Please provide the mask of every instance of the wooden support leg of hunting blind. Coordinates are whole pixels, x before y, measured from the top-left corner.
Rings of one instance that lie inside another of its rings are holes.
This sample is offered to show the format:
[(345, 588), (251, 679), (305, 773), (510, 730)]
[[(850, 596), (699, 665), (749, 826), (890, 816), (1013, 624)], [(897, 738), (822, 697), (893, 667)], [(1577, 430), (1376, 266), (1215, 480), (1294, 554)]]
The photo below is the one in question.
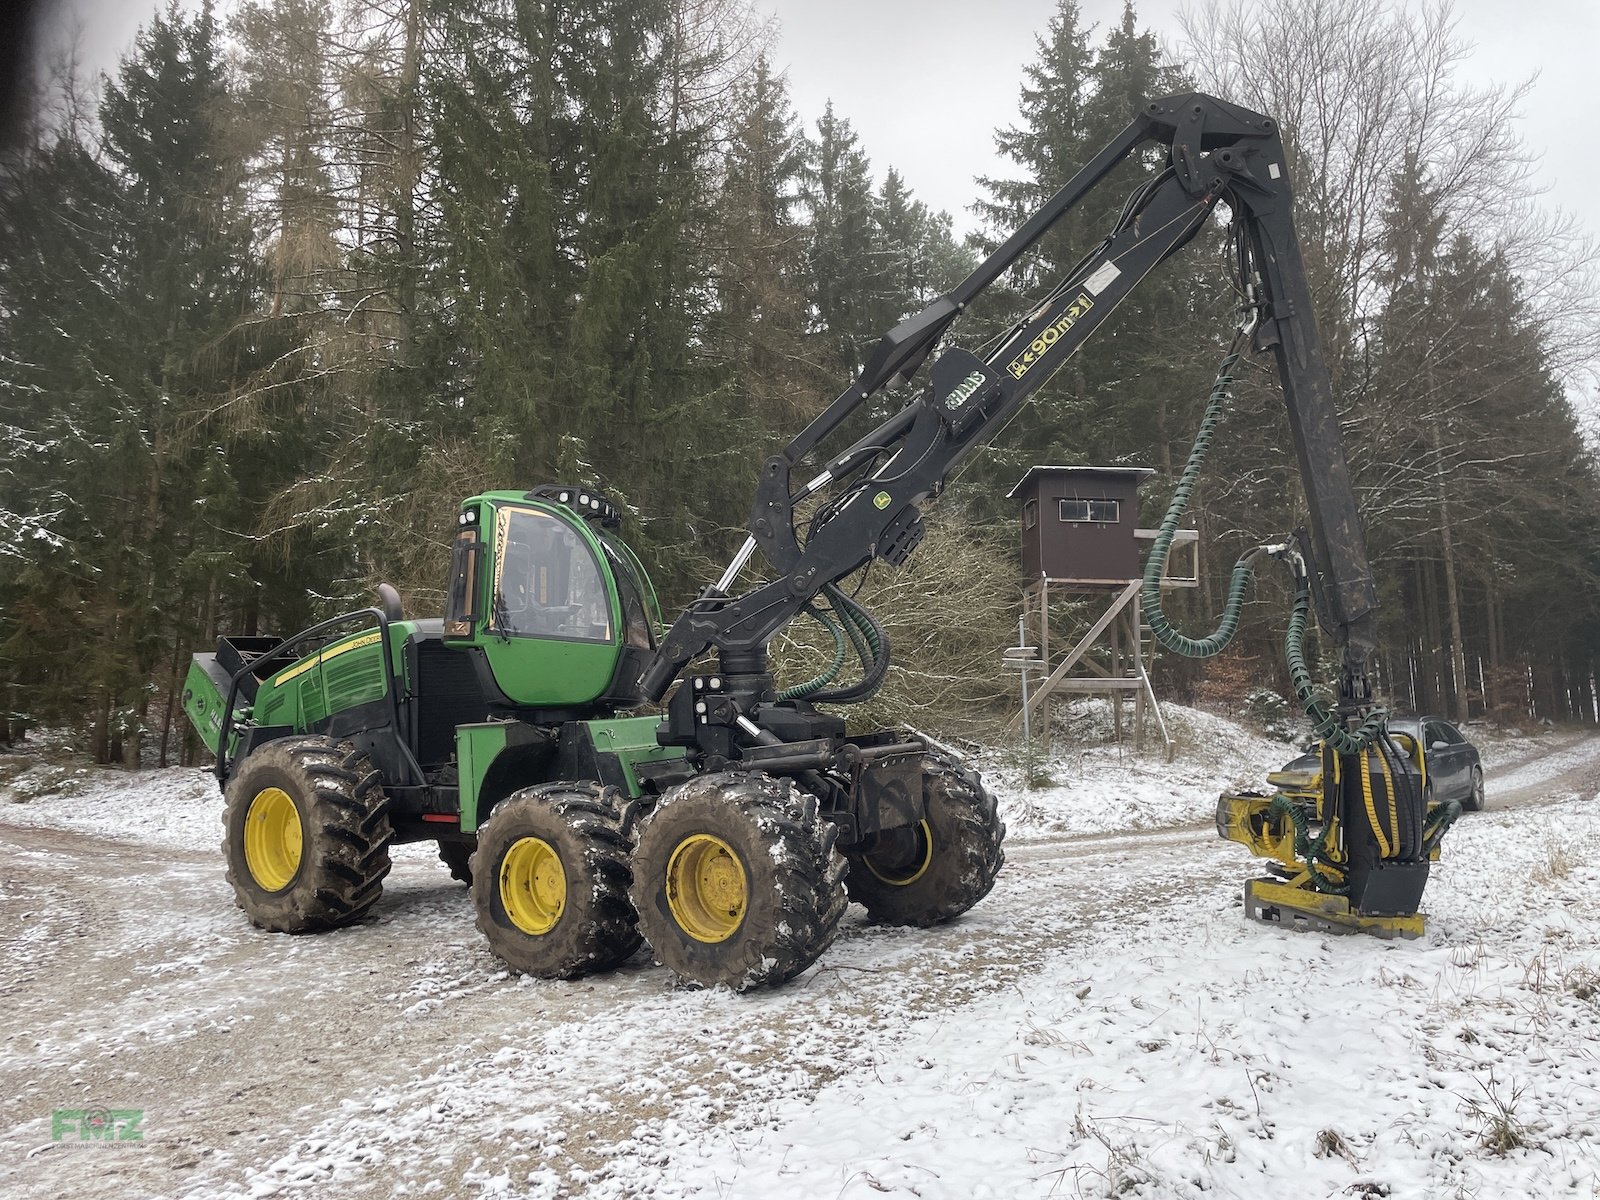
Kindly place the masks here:
[[(1050, 602), (1048, 582), (1043, 580), (1039, 592), (1039, 643), (1042, 673), (1047, 677), (1051, 671), (1051, 660), (1049, 606)], [(1047, 706), (1042, 709), (1045, 720), (1041, 723), (1036, 723), (1035, 729), (1043, 753), (1047, 759), (1052, 749), (1053, 723), (1049, 718), (1051, 709)]]
[[(1048, 752), (1050, 701), (1056, 693), (1105, 695), (1111, 704), (1113, 728), (1119, 742), (1124, 737), (1123, 693), (1132, 693), (1134, 749), (1143, 751), (1147, 715), (1155, 720), (1169, 762), (1176, 752), (1150, 681), (1146, 664), (1143, 614), (1139, 599), (1139, 581), (1132, 581), (1117, 590), (1109, 607), (1052, 670), (1049, 625), (1051, 581), (1042, 578), (1024, 592), (1023, 609), (1027, 622), (1038, 630), (1040, 660), (1048, 674), (1028, 698), (1029, 717), (1042, 713), (1046, 719), (1033, 724)], [(1109, 669), (1103, 667), (1088, 654), (1103, 637), (1109, 641)], [(1019, 712), (1006, 727), (1013, 732), (1020, 730), (1023, 715)], [(1067, 588), (1068, 592), (1090, 590), (1104, 596), (1105, 589)]]
[[(1130, 582), (1117, 597), (1110, 609), (1101, 616), (1062, 662), (1030, 697), (1030, 711), (1043, 707), (1044, 701), (1099, 639), (1120, 611), (1121, 607), (1137, 594), (1138, 581)], [(1020, 713), (1007, 725), (1009, 730), (1020, 730), (1021, 718)]]
[[(1143, 646), (1140, 634), (1140, 600), (1136, 594), (1128, 614), (1128, 629), (1136, 677), (1142, 680), (1147, 679), (1143, 652)], [(1134, 742), (1136, 751), (1143, 752), (1144, 746), (1146, 688), (1141, 688), (1134, 693)]]
[[(1122, 641), (1121, 636), (1125, 622), (1125, 614), (1120, 612), (1109, 628), (1111, 678), (1120, 679), (1125, 677), (1122, 659)], [(1121, 693), (1113, 691), (1110, 697), (1114, 738), (1120, 744), (1123, 739), (1123, 724), (1122, 720), (1123, 700)]]

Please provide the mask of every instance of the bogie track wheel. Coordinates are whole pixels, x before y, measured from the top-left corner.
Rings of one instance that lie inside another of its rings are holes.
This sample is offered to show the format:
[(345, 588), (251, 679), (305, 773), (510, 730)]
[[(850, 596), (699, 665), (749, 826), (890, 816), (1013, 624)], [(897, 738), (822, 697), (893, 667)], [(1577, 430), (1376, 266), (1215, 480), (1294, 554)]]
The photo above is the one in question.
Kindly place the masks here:
[(463, 840), (441, 839), (437, 842), (438, 858), (448, 869), (453, 879), (470, 886), (472, 881), (472, 876), (470, 864), (471, 858), (476, 849), (476, 839)]
[(809, 968), (831, 944), (847, 902), (842, 881), (848, 864), (835, 848), (837, 828), (821, 817), (816, 799), (788, 781), (750, 771), (702, 775), (665, 793), (641, 828), (635, 853), (633, 898), (642, 931), (656, 958), (685, 981), (703, 986), (725, 985), (737, 991), (783, 983)]
[(989, 893), (1004, 861), (1004, 823), (999, 820), (996, 803), (975, 772), (963, 770), (954, 760), (932, 753), (923, 758), (925, 818), (914, 826), (882, 832), (849, 852), (851, 867), (847, 882), (850, 898), (864, 905), (873, 920), (886, 924), (928, 927), (964, 913)]
[(634, 913), (628, 898), (630, 842), (623, 831), (621, 794), (591, 782), (565, 782), (522, 789), (497, 804), (480, 832), (470, 866), (471, 890), (479, 927), (497, 958), (514, 970), (539, 977), (568, 979), (611, 969), (630, 957), (641, 944)]
[(237, 904), (257, 926), (277, 932), (300, 933), (331, 929), (356, 922), (377, 902), (390, 867), (389, 849), (392, 839), (387, 800), (379, 775), (365, 755), (348, 744), (313, 735), (269, 741), (239, 764), (226, 787), (223, 852)]

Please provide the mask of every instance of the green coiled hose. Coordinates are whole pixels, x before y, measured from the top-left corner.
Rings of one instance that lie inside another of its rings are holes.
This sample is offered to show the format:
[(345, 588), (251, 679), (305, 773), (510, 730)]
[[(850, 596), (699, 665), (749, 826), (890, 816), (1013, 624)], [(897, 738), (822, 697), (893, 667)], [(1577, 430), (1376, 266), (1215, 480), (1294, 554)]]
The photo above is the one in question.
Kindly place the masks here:
[(1316, 737), (1329, 742), (1339, 753), (1358, 753), (1369, 748), (1384, 732), (1388, 712), (1380, 708), (1370, 710), (1358, 728), (1353, 732), (1345, 728), (1338, 716), (1316, 697), (1310, 671), (1305, 662), (1304, 641), (1310, 604), (1309, 578), (1302, 574), (1298, 579), (1294, 600), (1284, 642), (1285, 653), (1292, 684), (1304, 712), (1312, 720)]
[(831, 665), (809, 681), (786, 688), (779, 692), (777, 699), (783, 701), (803, 698), (814, 693), (833, 681), (843, 668), (846, 655), (846, 639), (844, 630), (825, 613), (809, 603), (802, 610), (830, 631), (835, 644), (834, 656)]
[(1216, 429), (1224, 415), (1233, 366), (1243, 354), (1237, 343), (1221, 364), (1195, 441), (1146, 563), (1139, 595), (1145, 619), (1158, 643), (1165, 648), (1189, 658), (1207, 658), (1219, 654), (1237, 635), (1243, 603), (1260, 550), (1252, 551), (1234, 564), (1221, 620), (1213, 633), (1201, 638), (1191, 638), (1177, 631), (1163, 612), (1160, 584), (1170, 546), (1196, 485)]
[(1344, 878), (1345, 868), (1331, 857), (1327, 843), (1332, 827), (1331, 823), (1324, 826), (1323, 831), (1315, 842), (1311, 842), (1308, 820), (1301, 806), (1279, 793), (1272, 798), (1267, 810), (1269, 817), (1288, 817), (1295, 828), (1294, 853), (1307, 864), (1314, 891), (1332, 894), (1347, 894), (1348, 886), (1332, 882), (1315, 868), (1319, 861), (1329, 870)]
[[(833, 619), (823, 610), (809, 604), (802, 610), (828, 629), (835, 642), (834, 658), (829, 667), (812, 679), (785, 689), (778, 694), (778, 700), (791, 700), (811, 697), (838, 703), (853, 703), (871, 697), (882, 685), (887, 667), (883, 634), (870, 615), (835, 585), (830, 584), (823, 588), (838, 620)], [(846, 655), (845, 647), (847, 637), (866, 673), (861, 683), (824, 695), (818, 693), (837, 678), (843, 667)]]
[[(1147, 560), (1141, 582), (1140, 599), (1145, 619), (1159, 645), (1191, 659), (1216, 656), (1231, 643), (1238, 631), (1243, 603), (1257, 560), (1268, 548), (1258, 547), (1240, 558), (1232, 568), (1223, 614), (1215, 630), (1204, 638), (1190, 638), (1173, 628), (1162, 607), (1160, 583), (1170, 545), (1196, 485), (1216, 429), (1223, 417), (1233, 378), (1231, 371), (1243, 353), (1243, 336), (1241, 332), (1219, 368), (1195, 441)], [(1308, 577), (1300, 571), (1294, 604), (1284, 642), (1291, 679), (1301, 706), (1313, 723), (1317, 737), (1330, 742), (1339, 753), (1354, 753), (1369, 748), (1384, 731), (1387, 714), (1383, 709), (1372, 709), (1354, 732), (1345, 728), (1337, 714), (1316, 698), (1304, 653), (1306, 620), (1310, 605)]]
[(886, 678), (890, 660), (890, 651), (886, 632), (872, 614), (834, 584), (827, 584), (823, 589), (835, 613), (842, 618), (844, 629), (854, 645), (864, 671), (863, 678), (855, 684), (813, 695), (816, 701), (833, 703), (858, 703), (868, 699), (881, 689)]

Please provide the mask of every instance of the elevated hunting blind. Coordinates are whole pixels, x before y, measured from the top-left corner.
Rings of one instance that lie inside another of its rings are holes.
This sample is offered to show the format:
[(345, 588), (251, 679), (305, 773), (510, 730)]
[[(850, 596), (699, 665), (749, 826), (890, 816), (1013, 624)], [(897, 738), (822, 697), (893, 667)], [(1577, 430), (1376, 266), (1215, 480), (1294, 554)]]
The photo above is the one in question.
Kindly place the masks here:
[(1141, 550), (1135, 537), (1138, 520), (1137, 488), (1156, 471), (1141, 467), (1040, 465), (1031, 467), (1007, 497), (1021, 502), (1023, 576), (1028, 581), (1043, 579), (1085, 588), (1122, 587), (1141, 573)]
[[(1103, 695), (1110, 700), (1116, 737), (1122, 738), (1124, 697), (1133, 697), (1135, 746), (1142, 749), (1145, 715), (1153, 715), (1169, 760), (1174, 750), (1148, 676), (1145, 631), (1139, 595), (1144, 553), (1157, 531), (1138, 528), (1138, 488), (1157, 472), (1142, 466), (1032, 466), (1007, 496), (1020, 503), (1022, 534), (1023, 626), (1038, 638), (1039, 667), (1047, 676), (1023, 703), (1029, 711), (1045, 712), (1057, 693)], [(1077, 601), (1064, 624), (1070, 629), (1084, 617), (1082, 602), (1093, 597), (1106, 608), (1058, 661), (1051, 637), (1051, 601)], [(1175, 577), (1164, 563), (1160, 587), (1192, 587), (1198, 583), (1198, 533), (1176, 530), (1172, 550), (1187, 546), (1190, 571)], [(1048, 742), (1049, 719), (1040, 723)], [(1024, 720), (1020, 712), (1011, 727), (1016, 727)]]

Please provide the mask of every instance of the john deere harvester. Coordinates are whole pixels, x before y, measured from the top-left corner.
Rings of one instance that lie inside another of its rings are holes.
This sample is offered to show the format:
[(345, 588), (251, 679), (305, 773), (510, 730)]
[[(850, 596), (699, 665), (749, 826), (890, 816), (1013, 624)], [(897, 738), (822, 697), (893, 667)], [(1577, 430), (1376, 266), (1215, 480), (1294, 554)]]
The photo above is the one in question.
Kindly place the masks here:
[[(961, 914), (989, 893), (1004, 859), (995, 803), (976, 774), (950, 753), (907, 729), (850, 732), (836, 708), (869, 698), (886, 678), (891, 650), (882, 624), (841, 586), (878, 561), (901, 566), (923, 538), (921, 510), (1160, 262), (1190, 241), (1225, 203), (1230, 213), (1241, 321), (1168, 526), (1174, 524), (1222, 407), (1228, 369), (1246, 351), (1270, 354), (1282, 385), (1312, 526), (1310, 535), (1246, 556), (1218, 634), (1190, 642), (1151, 610), (1162, 644), (1184, 653), (1215, 653), (1234, 633), (1243, 581), (1260, 553), (1295, 565), (1299, 631), (1310, 606), (1343, 655), (1338, 706), (1313, 715), (1337, 767), (1319, 809), (1229, 810), (1227, 828), (1249, 832), (1253, 850), (1276, 853), (1294, 826), (1273, 906), (1317, 910), (1333, 894), (1355, 914), (1414, 915), (1431, 855), (1415, 773), (1386, 736), (1366, 678), (1377, 604), (1294, 226), (1282, 143), (1273, 120), (1201, 94), (1156, 100), (960, 285), (887, 333), (850, 386), (758, 474), (746, 540), (723, 572), (663, 631), (645, 569), (617, 536), (617, 513), (603, 497), (573, 485), (484, 493), (460, 506), (443, 618), (409, 620), (391, 588), (378, 604), (286, 638), (225, 637), (192, 665), (184, 705), (214, 751), (227, 800), (225, 852), (237, 901), (259, 926), (294, 933), (349, 924), (377, 902), (394, 841), (434, 840), (457, 875), (470, 878), (478, 922), (495, 954), (518, 971), (563, 978), (613, 967), (645, 943), (685, 980), (740, 988), (792, 978), (830, 945), (848, 896), (880, 922), (926, 926)], [(1130, 195), (1105, 238), (1004, 333), (974, 349), (941, 345), (969, 305), (1115, 168), (1154, 143), (1165, 150), (1165, 167)], [(767, 656), (770, 640), (799, 616), (822, 624), (838, 652), (818, 678), (780, 686)], [(886, 390), (912, 381), (931, 357), (926, 387), (860, 439), (841, 447), (840, 430)], [(1383, 805), (1366, 805), (1362, 781), (1377, 769), (1394, 783)]]
[[(657, 955), (689, 980), (742, 986), (785, 979), (812, 963), (831, 941), (848, 893), (882, 921), (927, 925), (961, 913), (988, 892), (1001, 863), (1003, 827), (977, 776), (919, 739), (897, 731), (846, 738), (843, 721), (793, 697), (764, 717), (762, 727), (817, 735), (699, 753), (692, 734), (746, 685), (712, 672), (686, 682), (669, 708), (689, 737), (672, 733), (657, 715), (619, 715), (641, 703), (640, 675), (656, 655), (661, 617), (645, 569), (617, 535), (618, 515), (609, 501), (574, 486), (475, 495), (460, 508), (444, 618), (408, 620), (393, 589), (382, 588), (382, 602), (286, 638), (222, 636), (215, 652), (194, 656), (184, 706), (213, 749), (226, 796), (224, 852), (237, 903), (262, 928), (303, 933), (351, 923), (378, 901), (395, 841), (433, 840), (456, 876), (471, 882), (480, 925), (495, 953), (518, 971), (565, 978), (607, 968), (632, 955), (646, 935)], [(862, 644), (888, 651), (875, 619), (840, 594), (832, 603)]]

